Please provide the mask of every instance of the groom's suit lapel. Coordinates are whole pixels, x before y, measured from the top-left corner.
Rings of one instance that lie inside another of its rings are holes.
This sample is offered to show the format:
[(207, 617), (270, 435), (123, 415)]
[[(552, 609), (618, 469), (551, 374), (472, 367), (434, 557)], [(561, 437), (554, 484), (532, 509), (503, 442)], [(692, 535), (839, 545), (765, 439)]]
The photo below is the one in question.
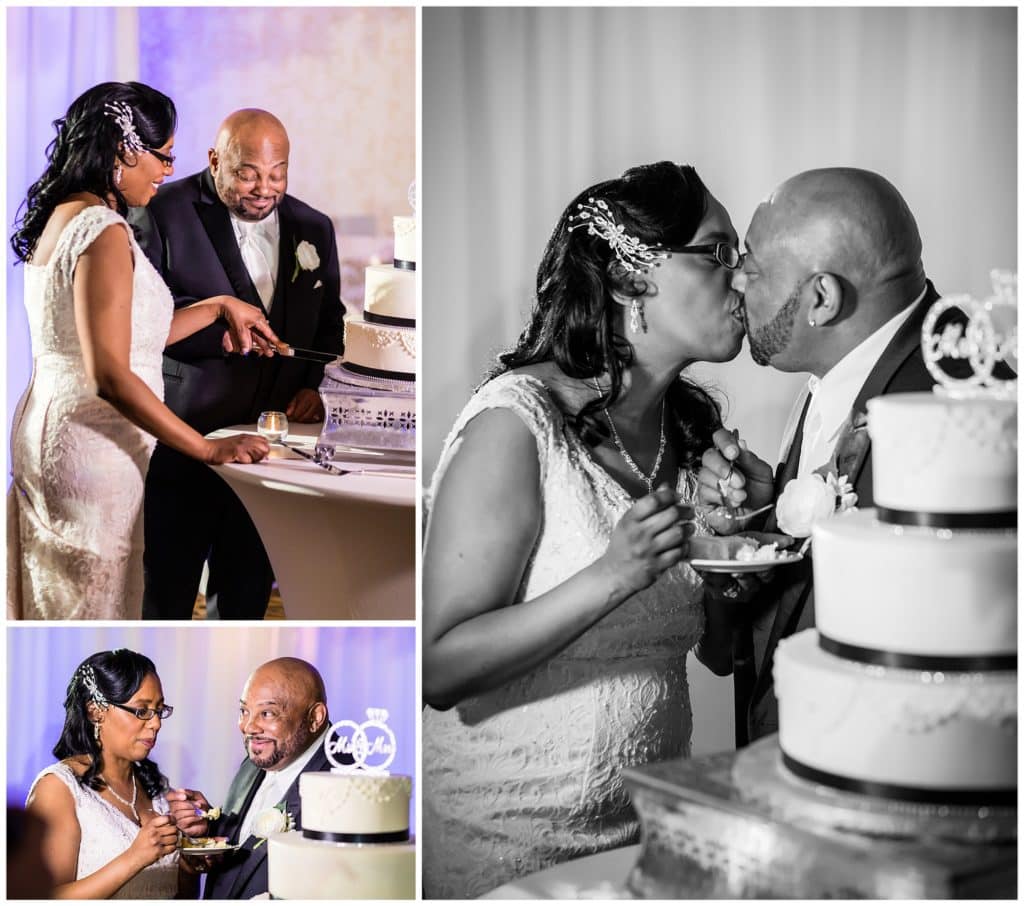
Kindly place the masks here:
[[(240, 841), (249, 851), (248, 858), (240, 866), (233, 880), (228, 895), (229, 900), (239, 898), (267, 858), (268, 844), (263, 844), (254, 849), (257, 839), (251, 835), (246, 841)], [(297, 830), (301, 828), (301, 802), (299, 794), (299, 781), (303, 772), (329, 770), (331, 766), (322, 749), (318, 749), (287, 790), (281, 802), (284, 802), (286, 813), (297, 817)]]
[(237, 297), (262, 309), (262, 303), (243, 261), (231, 222), (228, 210), (217, 195), (210, 172), (206, 169), (200, 176), (200, 199), (195, 204), (197, 214), (212, 243), (214, 249)]
[[(920, 350), (920, 332), (927, 310), (939, 296), (928, 280), (925, 297), (897, 332), (869, 374), (855, 400), (853, 408), (854, 416), (865, 414), (867, 401), (885, 393), (896, 372)], [(798, 572), (792, 582), (785, 586), (780, 594), (775, 616), (761, 662), (758, 666), (754, 697), (755, 702), (772, 685), (771, 672), (775, 650), (780, 639), (795, 632), (812, 590), (811, 581), (813, 577), (811, 557), (790, 568)], [(835, 452), (839, 475), (846, 475), (858, 494), (858, 506), (862, 508), (873, 505), (872, 474), (869, 464), (870, 440), (866, 429), (845, 432)], [(791, 450), (786, 465), (790, 464), (800, 453)], [(780, 482), (776, 489), (777, 494), (784, 490), (785, 482)], [(787, 480), (796, 475), (795, 466)]]

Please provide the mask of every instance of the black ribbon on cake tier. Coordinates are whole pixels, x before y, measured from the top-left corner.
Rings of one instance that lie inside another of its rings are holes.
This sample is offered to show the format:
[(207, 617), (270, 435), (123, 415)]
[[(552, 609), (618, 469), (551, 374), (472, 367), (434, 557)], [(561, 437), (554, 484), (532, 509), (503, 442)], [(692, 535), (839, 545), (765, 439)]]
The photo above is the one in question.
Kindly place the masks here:
[(954, 655), (927, 655), (888, 651), (858, 646), (830, 638), (819, 631), (818, 642), (821, 649), (840, 658), (861, 663), (892, 668), (938, 672), (987, 672), (1010, 671), (1017, 669), (1017, 654), (1011, 654), (958, 656)]
[(416, 261), (410, 261), (394, 258), (393, 261), (393, 266), (397, 269), (415, 271), (416, 269)]
[(369, 367), (346, 361), (344, 364), (344, 368), (357, 374), (391, 380), (404, 381), (415, 381), (415, 372), (401, 372)]
[(409, 841), (410, 837), (408, 828), (402, 830), (390, 832), (364, 833), (343, 833), (320, 831), (308, 829), (302, 829), (303, 836), (309, 839), (320, 841), (346, 843), (377, 844)]
[(412, 327), (416, 327), (416, 322), (415, 318), (404, 318), (393, 316), (379, 314), (371, 312), (364, 312), (363, 319), (365, 322), (389, 326)]
[(1012, 529), (1017, 527), (1017, 511), (1013, 509), (983, 513), (977, 512), (952, 513), (946, 512), (923, 512), (895, 509), (876, 505), (876, 516), (882, 523), (929, 528), (967, 529)]
[(989, 806), (1016, 807), (1018, 791), (1014, 788), (999, 788), (983, 790), (973, 789), (933, 789), (855, 779), (831, 773), (805, 764), (782, 751), (782, 760), (788, 770), (802, 779), (846, 792), (886, 799), (926, 804), (957, 806)]

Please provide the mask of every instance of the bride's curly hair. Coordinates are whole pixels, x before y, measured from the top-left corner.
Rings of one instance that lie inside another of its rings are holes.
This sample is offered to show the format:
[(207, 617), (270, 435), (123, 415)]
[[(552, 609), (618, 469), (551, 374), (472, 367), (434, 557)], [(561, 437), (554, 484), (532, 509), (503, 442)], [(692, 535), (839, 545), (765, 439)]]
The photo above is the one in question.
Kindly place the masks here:
[[(89, 713), (89, 705), (97, 691), (109, 702), (122, 704), (130, 700), (148, 675), (157, 676), (155, 665), (144, 655), (125, 649), (94, 653), (79, 665), (68, 684), (64, 703), (65, 717), (62, 733), (52, 752), (58, 760), (87, 754), (91, 760), (90, 766), (78, 779), (80, 784), (101, 792), (106, 785), (100, 776), (104, 769), (103, 752), (95, 736), (94, 725)], [(168, 788), (168, 781), (160, 772), (155, 762), (148, 758), (134, 763), (134, 771), (137, 780), (151, 799)], [(93, 681), (96, 689), (88, 688)]]
[[(563, 211), (548, 242), (537, 272), (535, 303), (529, 321), (514, 348), (500, 355), (487, 380), (510, 370), (542, 362), (555, 362), (568, 377), (583, 379), (609, 374), (612, 383), (609, 391), (566, 417), (584, 440), (594, 445), (609, 434), (604, 422), (596, 418), (598, 411), (613, 404), (621, 394), (623, 374), (635, 358), (633, 347), (616, 329), (616, 317), (621, 308), (613, 295), (639, 298), (648, 289), (641, 275), (626, 272), (606, 239), (590, 235), (586, 229), (571, 229), (571, 217), (578, 213), (578, 205), (593, 199), (606, 201), (625, 233), (648, 245), (672, 249), (689, 245), (707, 211), (708, 191), (693, 167), (664, 161), (628, 169), (620, 178), (601, 182), (580, 192)], [(666, 396), (667, 427), (682, 465), (693, 472), (699, 468), (702, 452), (713, 445), (712, 435), (721, 425), (721, 407), (707, 391), (681, 375), (670, 387)]]
[(29, 189), (19, 209), (11, 242), (17, 261), (29, 260), (55, 206), (73, 193), (89, 192), (105, 200), (113, 197), (118, 214), (126, 217), (128, 210), (127, 202), (114, 181), (114, 168), (117, 161), (134, 164), (134, 153), (124, 150), (122, 128), (107, 114), (106, 105), (117, 102), (130, 106), (136, 132), (143, 145), (159, 149), (174, 135), (177, 122), (176, 108), (170, 98), (155, 89), (138, 82), (105, 82), (88, 89), (71, 104), (66, 114), (53, 122), (57, 135), (46, 149), (47, 165), (42, 175)]

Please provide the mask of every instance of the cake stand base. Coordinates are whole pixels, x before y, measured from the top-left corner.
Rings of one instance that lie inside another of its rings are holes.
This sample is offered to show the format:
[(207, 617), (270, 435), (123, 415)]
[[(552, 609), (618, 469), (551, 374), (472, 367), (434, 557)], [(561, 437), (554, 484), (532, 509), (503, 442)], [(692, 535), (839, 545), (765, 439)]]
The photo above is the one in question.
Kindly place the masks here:
[[(857, 833), (840, 826), (849, 823), (849, 806), (826, 801), (810, 806), (817, 787), (804, 783), (805, 790), (792, 791), (786, 779), (751, 777), (747, 759), (753, 757), (766, 776), (771, 773), (772, 752), (778, 760), (777, 736), (758, 743), (756, 756), (731, 752), (691, 761), (673, 761), (622, 771), (642, 823), (641, 854), (627, 881), (630, 892), (641, 898), (785, 898), (816, 899), (850, 898), (903, 899), (960, 898), (1015, 898), (1017, 867), (1016, 842), (952, 840), (931, 835), (923, 825), (918, 836)], [(762, 784), (773, 788), (767, 795), (752, 794), (752, 786)], [(906, 830), (906, 815), (901, 815), (902, 829)]]

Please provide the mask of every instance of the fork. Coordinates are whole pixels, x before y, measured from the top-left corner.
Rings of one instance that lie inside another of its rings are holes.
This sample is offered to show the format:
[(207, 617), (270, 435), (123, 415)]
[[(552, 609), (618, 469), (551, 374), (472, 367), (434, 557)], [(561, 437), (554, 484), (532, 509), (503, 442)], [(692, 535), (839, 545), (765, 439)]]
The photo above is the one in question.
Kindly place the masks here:
[(358, 475), (372, 475), (402, 477), (413, 477), (414, 473), (390, 469), (377, 468), (361, 469), (344, 469), (324, 461), (320, 458), (299, 447), (293, 446), (283, 439), (277, 439), (276, 443), (323, 468), (327, 471), (340, 476), (353, 474)]
[(740, 514), (736, 513), (732, 508), (721, 506), (712, 509), (708, 514), (709, 516), (713, 513), (720, 518), (728, 520), (735, 526), (742, 527), (748, 524), (755, 517), (772, 509), (776, 505), (772, 503), (746, 513)]

